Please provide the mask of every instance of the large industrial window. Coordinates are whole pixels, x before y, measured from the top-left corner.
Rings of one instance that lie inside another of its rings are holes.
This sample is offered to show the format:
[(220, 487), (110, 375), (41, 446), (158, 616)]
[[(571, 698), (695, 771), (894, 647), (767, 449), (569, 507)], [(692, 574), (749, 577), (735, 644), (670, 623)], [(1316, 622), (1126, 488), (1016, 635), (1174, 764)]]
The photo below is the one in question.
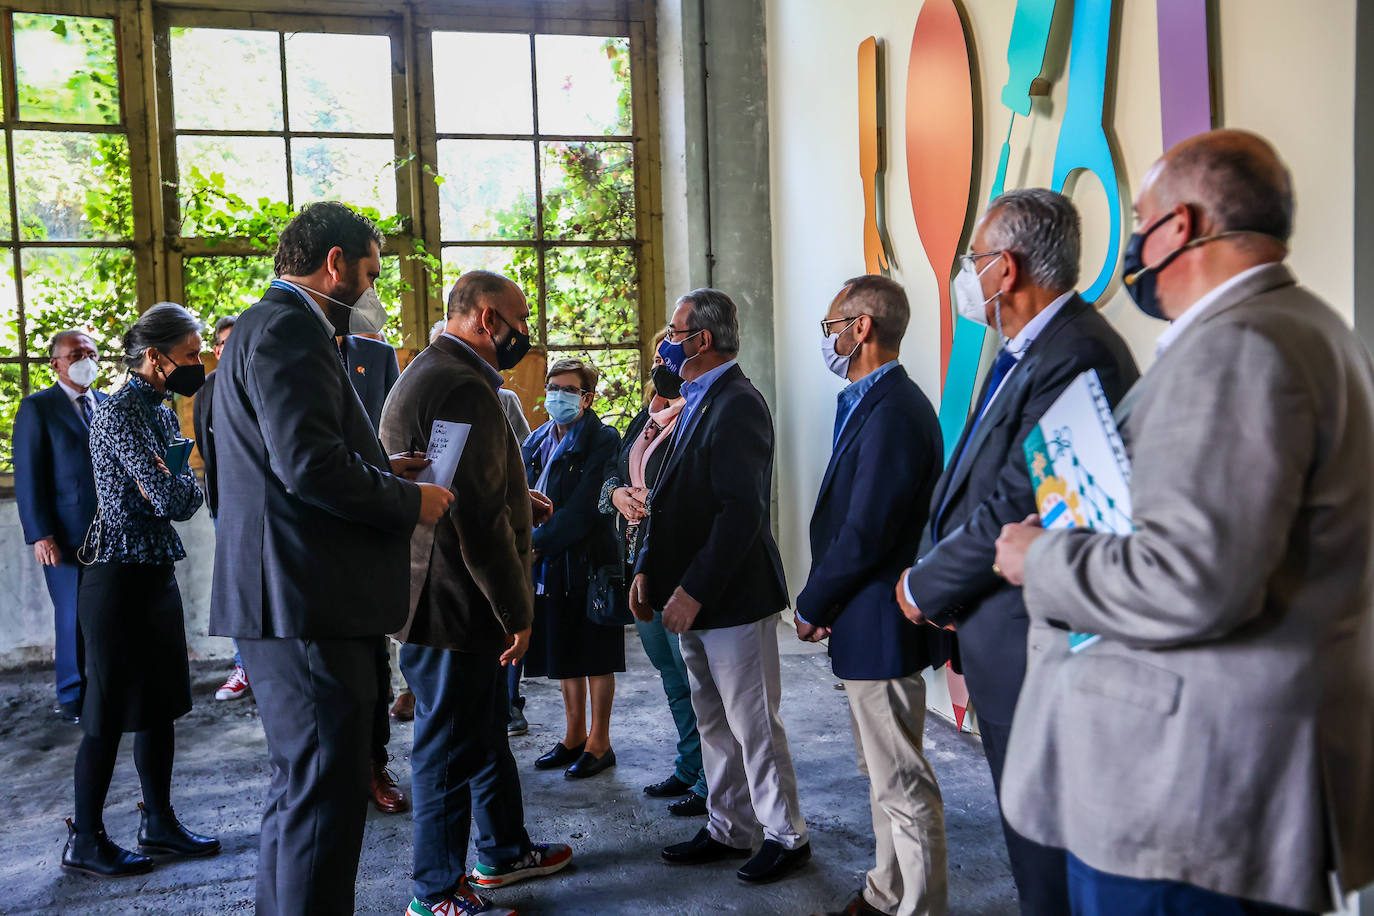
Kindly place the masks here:
[[(0, 162), (0, 413), (0, 488), (10, 468), (10, 428), (20, 397), (52, 383), (46, 357), (47, 338), (63, 326), (90, 327), (107, 359), (116, 356), (120, 334), (142, 309), (164, 298), (184, 303), (208, 322), (256, 302), (269, 279), (276, 235), (295, 210), (309, 201), (336, 198), (370, 213), (387, 234), (379, 292), (392, 317), (386, 334), (405, 359), (427, 343), (428, 326), (443, 314), (443, 296), (459, 272), (480, 266), (510, 274), (530, 297), (533, 336), (550, 360), (573, 353), (591, 360), (604, 373), (597, 410), (621, 426), (637, 408), (649, 340), (665, 316), (657, 243), (659, 211), (652, 0), (375, 0), (340, 0), (325, 6), (306, 0), (220, 0), (210, 9), (189, 0), (21, 0), (0, 8)], [(123, 373), (112, 360), (99, 385), (108, 391), (123, 381)]]

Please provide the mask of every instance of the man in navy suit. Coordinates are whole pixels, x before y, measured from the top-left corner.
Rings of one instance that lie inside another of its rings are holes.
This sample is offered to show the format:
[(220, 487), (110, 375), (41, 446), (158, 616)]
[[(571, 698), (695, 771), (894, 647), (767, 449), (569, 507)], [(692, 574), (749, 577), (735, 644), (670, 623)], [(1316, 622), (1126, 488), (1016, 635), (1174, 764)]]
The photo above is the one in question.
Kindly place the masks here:
[[(928, 533), (922, 543), (919, 562), (904, 575), (896, 594), (909, 620), (956, 627), (959, 653), (998, 797), (1012, 719), (1027, 664), (1028, 618), (1021, 591), (1001, 578), (994, 566), (996, 540), (1004, 524), (1019, 522), (1037, 510), (1023, 447), (1026, 436), (1069, 383), (1086, 370), (1095, 369), (1113, 406), (1139, 376), (1125, 341), (1094, 308), (1074, 292), (1079, 269), (1080, 221), (1071, 201), (1044, 188), (1012, 191), (994, 200), (977, 227), (954, 288), (963, 316), (995, 326), (1006, 341), (984, 382), (978, 403), (934, 491)], [(1065, 852), (1036, 844), (1017, 834), (1002, 820), (1023, 915), (1061, 916), (1069, 911)]]
[(395, 349), (381, 339), (363, 335), (351, 334), (337, 339), (347, 370), (349, 378), (374, 428), (379, 430), (383, 406), (388, 395), (398, 379), (400, 370)]
[(942, 634), (932, 628), (910, 624), (898, 606), (893, 588), (918, 546), (943, 458), (939, 421), (930, 403), (897, 360), (911, 312), (903, 287), (886, 277), (870, 275), (848, 280), (834, 300), (823, 323), (822, 353), (829, 369), (850, 383), (839, 394), (830, 459), (810, 524), (811, 571), (796, 608), (798, 638), (814, 642), (828, 637), (833, 672), (844, 682), (860, 770), (868, 778), (877, 855), (864, 887), (836, 916), (943, 916), (947, 909), (947, 872), (943, 806), (936, 777), (922, 750), (926, 700), (922, 669), (935, 662)]
[(89, 424), (95, 408), (107, 396), (91, 388), (98, 374), (98, 352), (92, 338), (84, 332), (72, 330), (56, 333), (49, 346), (50, 364), (59, 379), (54, 385), (22, 400), (14, 423), (13, 448), (17, 502), (26, 542), (33, 545), (36, 559), (41, 564), (54, 609), (56, 643), (55, 662), (57, 696), (62, 717), (74, 722), (79, 715), (84, 689), (81, 636), (76, 611), (79, 571), (76, 553), (95, 514), (97, 501), (89, 447)]

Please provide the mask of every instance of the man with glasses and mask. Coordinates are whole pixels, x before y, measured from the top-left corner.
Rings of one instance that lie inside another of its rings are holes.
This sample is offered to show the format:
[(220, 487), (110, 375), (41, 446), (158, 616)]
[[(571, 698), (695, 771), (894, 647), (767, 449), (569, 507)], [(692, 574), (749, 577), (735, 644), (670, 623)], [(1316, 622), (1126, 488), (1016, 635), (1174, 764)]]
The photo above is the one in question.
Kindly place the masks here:
[(80, 714), (84, 684), (81, 635), (77, 618), (78, 563), (76, 553), (96, 512), (97, 498), (89, 445), (90, 424), (95, 408), (107, 395), (92, 388), (100, 372), (95, 341), (83, 331), (69, 330), (56, 333), (49, 344), (50, 365), (58, 380), (50, 387), (22, 399), (14, 424), (13, 447), (16, 499), (26, 543), (33, 544), (35, 558), (42, 566), (54, 613), (57, 712), (68, 721), (76, 721)]
[(665, 847), (660, 856), (671, 865), (695, 865), (749, 858), (736, 874), (742, 882), (758, 884), (780, 879), (804, 865), (811, 857), (806, 825), (801, 815), (792, 760), (779, 710), (780, 676), (777, 628), (780, 612), (788, 603), (780, 556), (771, 531), (770, 506), (774, 444), (772, 421), (766, 402), (738, 366), (739, 328), (735, 303), (721, 291), (703, 287), (680, 297), (659, 352), (668, 370), (681, 377), (684, 402), (663, 463), (649, 488), (647, 525), (630, 590), (630, 606), (637, 619), (648, 620), (660, 609), (664, 627), (679, 636), (697, 718), (707, 785), (708, 825), (690, 840)]
[[(995, 557), (1009, 581), (1023, 582), (1033, 647), (1004, 779), (1004, 806), (1010, 823), (1028, 837), (1068, 848), (1072, 912), (1078, 916), (1178, 916), (1197, 913), (1275, 916), (1336, 910), (1333, 886), (1352, 892), (1374, 880), (1374, 618), (1370, 596), (1374, 565), (1374, 363), (1344, 316), (1299, 284), (1285, 261), (1294, 222), (1291, 175), (1271, 145), (1253, 133), (1219, 129), (1173, 146), (1146, 174), (1135, 203), (1137, 228), (1124, 256), (1125, 286), (1143, 312), (1174, 322), (1159, 338), (1153, 365), (1116, 411), (1131, 465), (1132, 534), (1116, 535), (1081, 529), (1045, 532), (1032, 521), (1005, 528)], [(1086, 650), (1071, 655), (1064, 627), (1102, 637)]]
[[(933, 492), (929, 525), (915, 565), (904, 573), (895, 592), (910, 621), (955, 629), (960, 658), (999, 799), (1008, 738), (1026, 665), (1028, 626), (1021, 592), (994, 571), (994, 544), (1003, 524), (1020, 521), (1037, 509), (1023, 448), (1023, 441), (1064, 388), (1085, 370), (1096, 370), (1109, 401), (1114, 405), (1139, 376), (1126, 342), (1093, 307), (1074, 292), (1080, 261), (1080, 218), (1070, 200), (1044, 188), (1012, 191), (994, 200), (977, 226), (953, 288), (961, 316), (997, 329), (1002, 344), (967, 423)], [(1030, 842), (1009, 829), (1004, 818), (1003, 825), (1023, 915), (1062, 916), (1068, 908), (1064, 852)]]
[[(412, 544), (408, 616), (397, 629), (402, 672), (416, 699), (412, 771), (414, 862), (410, 916), (464, 913), (500, 916), (514, 912), (478, 895), (471, 884), (494, 888), (559, 871), (573, 856), (566, 844), (534, 844), (526, 831), (520, 779), (507, 737), (509, 711), (505, 669), (516, 665), (528, 650), (535, 605), (531, 573), (533, 528), (553, 514), (547, 499), (528, 488), (520, 449), (496, 394), (503, 382), (501, 370), (513, 368), (529, 349), (528, 306), (523, 292), (508, 278), (488, 271), (470, 271), (458, 279), (449, 295), (446, 326), (403, 372), (387, 402), (381, 424), (381, 440), (391, 449), (427, 450), (435, 421), (469, 425), (460, 463), (449, 486), (457, 499), (433, 528), (417, 529)], [(478, 823), (477, 860), (470, 882), (465, 870), (472, 821)]]
[(405, 622), (410, 535), (417, 524), (433, 526), (454, 499), (446, 487), (409, 480), (427, 464), (423, 459), (385, 453), (347, 374), (335, 337), (379, 330), (386, 318), (372, 285), (380, 272), (381, 234), (370, 221), (338, 202), (309, 204), (282, 231), (275, 256), (276, 278), (261, 300), (240, 315), (217, 373), (213, 410), (219, 508), (210, 633), (236, 637), (267, 736), (273, 776), (260, 833), (256, 910), (262, 914), (353, 912), (355, 880), (363, 833), (378, 682), (376, 661), (379, 639)]

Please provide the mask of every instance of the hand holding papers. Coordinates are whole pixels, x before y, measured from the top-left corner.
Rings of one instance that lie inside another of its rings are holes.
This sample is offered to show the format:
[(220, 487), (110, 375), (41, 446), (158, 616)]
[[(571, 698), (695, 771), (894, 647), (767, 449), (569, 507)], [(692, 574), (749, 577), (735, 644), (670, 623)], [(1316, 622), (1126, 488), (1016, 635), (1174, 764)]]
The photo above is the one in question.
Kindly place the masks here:
[(415, 477), (417, 482), (436, 484), (450, 489), (471, 428), (470, 424), (439, 420), (435, 420), (432, 427), (426, 456), (431, 463)]

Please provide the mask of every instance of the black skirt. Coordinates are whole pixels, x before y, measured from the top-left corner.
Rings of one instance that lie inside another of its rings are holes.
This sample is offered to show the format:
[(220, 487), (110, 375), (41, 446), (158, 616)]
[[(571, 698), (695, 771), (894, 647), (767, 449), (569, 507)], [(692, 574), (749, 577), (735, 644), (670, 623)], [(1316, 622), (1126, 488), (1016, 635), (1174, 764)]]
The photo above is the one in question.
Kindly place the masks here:
[(604, 675), (626, 671), (623, 626), (605, 626), (594, 623), (586, 617), (586, 591), (565, 596), (536, 595), (530, 647), (525, 659), (525, 673), (530, 676), (564, 679)]
[(78, 601), (78, 616), (84, 641), (86, 689), (80, 724), (87, 735), (102, 736), (141, 731), (168, 723), (190, 711), (192, 705), (182, 602), (172, 565), (102, 563), (82, 570)]

